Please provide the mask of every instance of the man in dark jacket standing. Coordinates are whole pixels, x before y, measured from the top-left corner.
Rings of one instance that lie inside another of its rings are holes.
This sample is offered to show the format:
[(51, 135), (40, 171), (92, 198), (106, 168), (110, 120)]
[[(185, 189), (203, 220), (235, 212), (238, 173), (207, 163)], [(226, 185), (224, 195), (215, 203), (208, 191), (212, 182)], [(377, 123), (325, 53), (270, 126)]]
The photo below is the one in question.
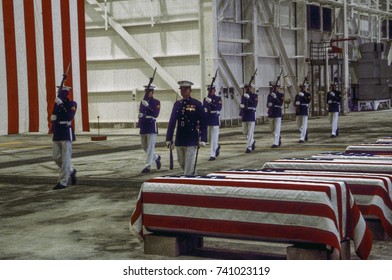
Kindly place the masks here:
[(306, 92), (305, 87), (303, 84), (299, 84), (300, 92), (295, 96), (294, 105), (296, 108), (296, 122), (300, 132), (300, 136), (299, 143), (303, 143), (308, 140), (308, 133), (307, 129), (308, 125), (308, 117), (309, 111), (310, 97), (311, 97), (310, 93)]
[(194, 175), (195, 173), (197, 151), (200, 146), (204, 147), (206, 145), (207, 137), (207, 129), (203, 107), (201, 102), (191, 97), (191, 87), (194, 83), (187, 81), (178, 81), (182, 98), (181, 100), (175, 102), (173, 107), (168, 126), (166, 137), (166, 143), (169, 149), (173, 147), (173, 141), (174, 131), (176, 130), (175, 144), (179, 164), (184, 171), (184, 175)]
[(141, 141), (141, 145), (143, 149), (147, 153), (146, 165), (141, 173), (146, 173), (150, 172), (151, 166), (154, 161), (155, 161), (158, 171), (161, 167), (161, 157), (155, 152), (155, 148), (158, 131), (156, 120), (160, 112), (160, 101), (153, 97), (154, 91), (154, 86), (150, 85), (149, 87), (145, 85), (145, 95), (144, 99), (140, 102), (139, 112), (138, 119), (139, 117), (138, 125), (140, 129)]
[(336, 87), (334, 83), (331, 83), (330, 91), (327, 94), (327, 100), (329, 116), (329, 120), (331, 125), (332, 130), (331, 133), (331, 138), (337, 137), (339, 135), (338, 122), (339, 113), (340, 109), (341, 97), (341, 92), (337, 90), (336, 91)]
[(280, 85), (278, 84), (272, 87), (267, 99), (268, 117), (270, 119), (269, 122), (270, 129), (274, 136), (274, 140), (273, 144), (270, 148), (276, 148), (281, 145), (281, 138), (280, 134), (281, 128), (282, 112), (282, 108), (284, 100), (284, 94), (279, 92)]
[(59, 178), (57, 183), (53, 189), (55, 190), (66, 188), (70, 176), (72, 185), (76, 185), (76, 169), (73, 168), (71, 160), (72, 156), (72, 142), (75, 141), (75, 133), (72, 124), (77, 108), (77, 103), (69, 99), (68, 96), (71, 87), (63, 86), (55, 100), (55, 103), (53, 113), (51, 117), (53, 138), (53, 159), (60, 169)]
[(208, 127), (208, 131), (210, 142), (210, 156), (209, 161), (213, 161), (219, 156), (220, 152), (220, 146), (218, 142), (219, 138), (220, 116), (220, 112), (222, 108), (222, 102), (221, 97), (216, 95), (216, 90), (214, 86), (207, 85), (208, 95), (204, 98), (203, 105), (206, 115), (206, 123)]
[(243, 131), (246, 136), (247, 140), (247, 145), (245, 153), (251, 153), (255, 148), (254, 131), (255, 127), (256, 115), (256, 110), (258, 103), (258, 95), (251, 91), (252, 86), (247, 83), (244, 87), (244, 93), (241, 98), (240, 109), (240, 114), (242, 118), (242, 123)]

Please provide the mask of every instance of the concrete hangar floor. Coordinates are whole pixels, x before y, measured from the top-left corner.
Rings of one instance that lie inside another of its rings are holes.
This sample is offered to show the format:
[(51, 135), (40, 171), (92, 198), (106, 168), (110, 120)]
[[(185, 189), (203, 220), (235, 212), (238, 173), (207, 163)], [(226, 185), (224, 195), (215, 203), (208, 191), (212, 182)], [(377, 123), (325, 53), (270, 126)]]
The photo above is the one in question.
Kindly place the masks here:
[[(91, 142), (91, 136), (97, 134), (95, 130), (77, 135), (77, 140), (73, 146), (73, 163), (78, 172), (78, 184), (62, 190), (53, 190), (58, 172), (57, 168), (51, 158), (51, 136), (40, 134), (9, 135), (0, 137), (0, 259), (7, 260), (21, 259), (26, 260), (82, 260), (173, 259), (284, 259), (286, 245), (271, 243), (209, 238), (203, 244), (211, 249), (205, 253), (170, 257), (144, 254), (142, 243), (129, 231), (129, 219), (134, 209), (141, 184), (147, 179), (163, 175), (176, 175), (181, 173), (175, 157), (175, 170), (169, 170), (169, 152), (164, 143), (165, 130), (161, 129), (158, 137), (157, 152), (162, 156), (162, 167), (159, 171), (153, 168), (149, 174), (140, 174), (144, 166), (145, 155), (141, 148), (137, 129), (101, 129), (101, 134), (107, 135), (107, 141)], [(260, 168), (265, 162), (276, 159), (292, 157), (304, 157), (323, 152), (343, 152), (348, 145), (363, 143), (374, 143), (377, 139), (392, 135), (391, 120), (392, 111), (388, 110), (353, 112), (339, 118), (340, 135), (336, 138), (330, 138), (330, 127), (327, 117), (309, 118), (309, 141), (302, 144), (298, 143), (299, 133), (294, 120), (284, 120), (282, 124), (282, 146), (276, 149), (271, 149), (272, 137), (267, 124), (258, 124), (255, 130), (256, 148), (252, 154), (245, 154), (246, 142), (240, 127), (222, 128), (220, 136), (221, 152), (217, 161), (209, 161), (209, 146), (202, 148), (199, 153), (197, 173), (201, 175), (236, 168)], [(392, 259), (392, 242), (374, 240), (369, 260)], [(357, 256), (352, 252), (351, 256), (354, 260)]]

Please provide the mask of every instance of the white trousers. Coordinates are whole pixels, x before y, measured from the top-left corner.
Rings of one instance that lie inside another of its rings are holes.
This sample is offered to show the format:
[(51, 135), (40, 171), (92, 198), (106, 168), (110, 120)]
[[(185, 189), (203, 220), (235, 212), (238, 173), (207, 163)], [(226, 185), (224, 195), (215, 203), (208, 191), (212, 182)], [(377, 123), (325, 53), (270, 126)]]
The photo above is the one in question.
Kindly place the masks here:
[(277, 118), (270, 118), (269, 124), (270, 130), (273, 134), (274, 138), (274, 143), (272, 144), (279, 146), (280, 135), (281, 125), (281, 117)]
[(210, 153), (210, 157), (215, 157), (217, 148), (218, 148), (219, 134), (219, 126), (210, 126), (208, 127), (209, 129)]
[(146, 163), (146, 167), (150, 168), (154, 161), (158, 159), (158, 155), (155, 152), (155, 148), (157, 136), (156, 132), (151, 134), (141, 134), (141, 143), (142, 149), (146, 152), (147, 156)]
[(179, 164), (183, 170), (184, 171), (184, 175), (194, 175), (194, 168), (195, 164), (197, 147), (195, 146), (176, 146), (176, 150)]
[(58, 182), (59, 183), (64, 186), (67, 186), (68, 180), (70, 176), (70, 175), (73, 171), (71, 159), (72, 153), (72, 141), (53, 141), (52, 148), (53, 158), (58, 167), (60, 168)]
[(300, 135), (300, 140), (305, 141), (306, 134), (307, 130), (308, 122), (308, 116), (306, 115), (299, 115), (297, 116), (296, 117), (296, 121), (298, 129), (299, 127)]
[(254, 136), (255, 122), (242, 122), (243, 133), (246, 135), (247, 141), (247, 149), (248, 149), (252, 150), (252, 146), (254, 141)]
[(331, 125), (331, 129), (332, 128), (331, 134), (336, 136), (336, 132), (338, 128), (338, 122), (339, 112), (329, 112), (329, 121)]

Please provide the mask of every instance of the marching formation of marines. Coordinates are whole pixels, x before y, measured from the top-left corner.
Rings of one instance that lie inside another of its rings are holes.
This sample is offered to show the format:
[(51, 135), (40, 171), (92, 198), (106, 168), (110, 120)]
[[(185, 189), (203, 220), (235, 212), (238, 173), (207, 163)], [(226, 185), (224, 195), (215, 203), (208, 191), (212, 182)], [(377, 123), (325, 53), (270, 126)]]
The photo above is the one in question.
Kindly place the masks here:
[[(187, 81), (179, 81), (178, 83), (182, 99), (175, 102), (171, 112), (166, 135), (166, 145), (170, 150), (171, 160), (169, 169), (173, 169), (172, 149), (176, 148), (178, 162), (183, 171), (183, 175), (195, 175), (198, 157), (199, 148), (206, 146), (207, 138), (210, 145), (210, 154), (209, 161), (215, 161), (220, 154), (221, 147), (219, 143), (220, 113), (222, 109), (222, 98), (216, 94), (216, 88), (214, 84), (217, 74), (217, 70), (211, 84), (207, 86), (207, 96), (201, 102), (191, 96), (193, 82)], [(64, 74), (55, 102), (51, 119), (52, 123), (51, 130), (53, 134), (53, 158), (60, 169), (58, 182), (53, 189), (65, 189), (70, 178), (72, 185), (76, 184), (76, 170), (72, 166), (71, 160), (72, 150), (72, 142), (76, 139), (72, 124), (77, 108), (76, 102), (69, 99), (68, 94), (71, 88), (63, 85), (67, 75)], [(158, 132), (157, 120), (161, 107), (160, 101), (154, 97), (155, 86), (152, 85), (156, 70), (149, 83), (145, 88), (145, 94), (143, 99), (140, 103), (138, 117), (138, 125), (142, 148), (146, 155), (146, 161), (141, 173), (149, 173), (154, 162), (157, 170), (161, 169), (161, 156), (156, 153), (155, 149)], [(256, 118), (256, 113), (259, 99), (257, 93), (252, 92), (252, 83), (256, 70), (249, 83), (244, 85), (239, 106), (240, 115), (244, 134), (246, 138), (246, 146), (245, 153), (252, 153), (256, 147), (256, 142), (254, 137)], [(273, 136), (273, 143), (270, 148), (276, 148), (282, 145), (281, 129), (283, 113), (284, 99), (285, 95), (280, 90), (279, 77), (275, 84), (270, 84), (270, 91), (267, 97), (266, 106), (268, 110), (269, 126)], [(311, 96), (307, 88), (308, 84), (303, 83), (299, 85), (299, 91), (295, 96), (294, 102), (296, 121), (299, 132), (299, 144), (308, 141), (308, 126), (309, 108), (311, 101)], [(341, 94), (336, 88), (335, 84), (331, 83), (330, 90), (327, 94), (326, 99), (331, 127), (331, 137), (339, 136), (338, 119), (340, 110)]]

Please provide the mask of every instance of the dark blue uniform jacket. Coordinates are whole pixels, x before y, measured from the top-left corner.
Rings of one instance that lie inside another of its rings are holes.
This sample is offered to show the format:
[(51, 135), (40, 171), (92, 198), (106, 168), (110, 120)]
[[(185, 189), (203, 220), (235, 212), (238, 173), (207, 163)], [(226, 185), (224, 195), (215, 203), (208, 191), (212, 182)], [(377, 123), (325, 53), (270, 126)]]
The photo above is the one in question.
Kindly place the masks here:
[(139, 119), (138, 126), (140, 129), (140, 134), (150, 134), (154, 133), (156, 134), (158, 133), (158, 129), (156, 123), (156, 119), (158, 116), (160, 112), (160, 101), (156, 99), (152, 98), (146, 100), (149, 104), (149, 106), (145, 106), (141, 103), (140, 102), (139, 113), (143, 114)]
[(222, 102), (221, 97), (214, 95), (208, 97), (212, 99), (210, 103), (208, 103), (204, 98), (203, 105), (206, 115), (206, 122), (207, 126), (219, 126), (220, 124), (220, 112), (222, 108)]
[(254, 93), (250, 92), (248, 93), (250, 98), (246, 98), (243, 94), (241, 100), (241, 104), (245, 105), (244, 106), (241, 110), (242, 121), (245, 122), (250, 122), (255, 121), (256, 117), (256, 110), (258, 103), (258, 95)]
[[(310, 100), (311, 95), (309, 94), (311, 93), (303, 92), (304, 94), (304, 96), (300, 96), (298, 93), (295, 97), (294, 105), (296, 106), (296, 115), (303, 116), (308, 116)], [(297, 102), (299, 102), (299, 105), (297, 105)]]
[(59, 105), (55, 104), (53, 114), (57, 116), (57, 119), (52, 122), (53, 141), (65, 141), (63, 140), (74, 141), (75, 139), (75, 135), (74, 130), (72, 126), (72, 122), (77, 109), (77, 103), (74, 101), (70, 101), (68, 98), (63, 101), (63, 103)]
[[(341, 96), (341, 92), (335, 90), (333, 91), (328, 92), (327, 97), (328, 111), (331, 112), (339, 112), (340, 108)], [(331, 92), (334, 92), (335, 96), (333, 96), (332, 97)], [(331, 103), (329, 102), (330, 100), (331, 102)]]
[(276, 92), (276, 98), (273, 98), (272, 93), (270, 93), (267, 97), (268, 118), (277, 118), (282, 117), (282, 109), (284, 98), (284, 94), (279, 92)]
[(175, 143), (175, 146), (194, 146), (198, 145), (200, 136), (202, 142), (207, 142), (207, 127), (205, 119), (205, 115), (202, 104), (201, 102), (191, 97), (180, 100), (175, 102), (171, 115), (168, 126), (166, 137), (166, 141), (172, 141), (173, 139), (174, 131), (177, 125)]

